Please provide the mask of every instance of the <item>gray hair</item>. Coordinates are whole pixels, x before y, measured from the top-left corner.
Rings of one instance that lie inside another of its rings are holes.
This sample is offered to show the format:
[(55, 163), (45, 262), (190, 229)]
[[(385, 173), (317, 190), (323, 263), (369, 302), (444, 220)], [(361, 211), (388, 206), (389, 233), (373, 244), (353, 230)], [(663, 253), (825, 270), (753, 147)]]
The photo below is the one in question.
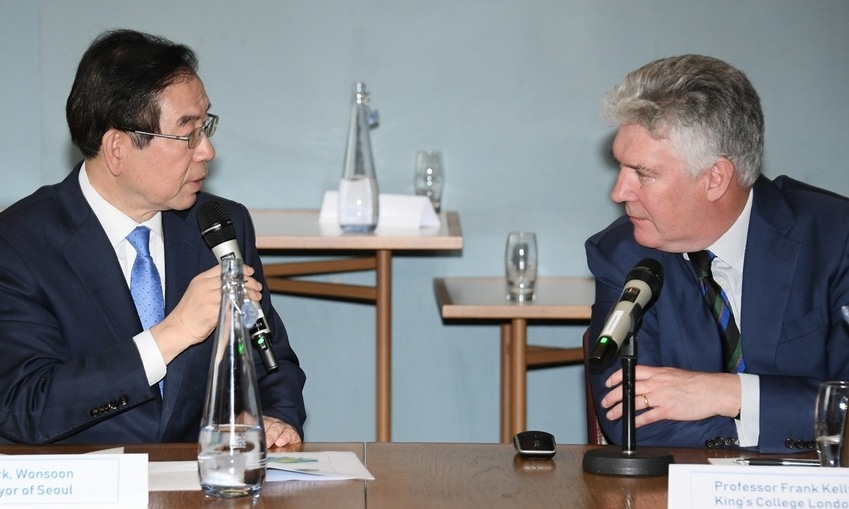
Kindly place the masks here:
[(726, 157), (735, 164), (738, 182), (745, 187), (751, 187), (760, 175), (764, 142), (764, 121), (759, 96), (743, 72), (720, 60), (702, 55), (684, 55), (656, 60), (628, 74), (622, 82), (605, 95), (602, 106), (602, 113), (607, 120), (617, 125), (635, 124), (643, 127), (656, 139), (669, 139), (689, 173), (694, 177), (710, 166), (720, 157)]

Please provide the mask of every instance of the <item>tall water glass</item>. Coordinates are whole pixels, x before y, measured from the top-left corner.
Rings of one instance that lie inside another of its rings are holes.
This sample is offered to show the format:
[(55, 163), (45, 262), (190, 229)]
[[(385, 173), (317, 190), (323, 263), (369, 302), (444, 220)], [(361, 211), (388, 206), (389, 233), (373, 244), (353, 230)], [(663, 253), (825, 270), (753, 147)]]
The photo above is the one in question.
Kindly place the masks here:
[(828, 381), (821, 384), (817, 395), (815, 411), (815, 433), (817, 448), (821, 465), (829, 467), (849, 467), (849, 449), (846, 445), (847, 441), (847, 408), (849, 404), (849, 381)]
[(438, 151), (419, 151), (416, 156), (415, 171), (415, 180), (414, 182), (416, 195), (428, 197), (437, 213), (440, 211), (444, 182), (444, 172), (441, 153)]
[(507, 238), (505, 253), (505, 265), (509, 299), (518, 302), (525, 302), (533, 299), (534, 287), (537, 271), (537, 244), (535, 234), (531, 232), (510, 232)]
[(198, 442), (198, 467), (200, 486), (205, 495), (223, 498), (258, 497), (265, 479), (267, 453), (261, 404), (248, 331), (256, 320), (255, 312), (249, 316), (249, 312), (256, 310), (248, 299), (245, 287), (243, 261), (239, 258), (227, 258), (221, 260), (221, 280), (222, 286), (218, 326), (215, 330), (208, 377), (205, 402)]

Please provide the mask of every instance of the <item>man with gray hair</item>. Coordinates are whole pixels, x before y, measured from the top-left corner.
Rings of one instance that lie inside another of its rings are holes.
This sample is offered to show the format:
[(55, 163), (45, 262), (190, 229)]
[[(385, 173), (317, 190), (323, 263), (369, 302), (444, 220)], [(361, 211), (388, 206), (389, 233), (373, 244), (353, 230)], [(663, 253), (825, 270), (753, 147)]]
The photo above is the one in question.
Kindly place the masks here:
[[(849, 334), (840, 309), (849, 302), (849, 200), (783, 176), (771, 180), (761, 175), (764, 140), (764, 120), (757, 92), (742, 72), (721, 60), (696, 54), (658, 59), (631, 73), (604, 97), (603, 115), (618, 128), (610, 153), (620, 170), (610, 198), (624, 205), (624, 215), (586, 241), (588, 265), (597, 281), (589, 335), (592, 341), (600, 335), (608, 313), (618, 300), (629, 269), (642, 258), (655, 258), (664, 268), (663, 287), (656, 302), (645, 312), (638, 334), (638, 363), (634, 383), (638, 445), (754, 448), (763, 452), (812, 450), (815, 398), (821, 381), (849, 378)], [(611, 442), (622, 437), (622, 372), (618, 357), (590, 368), (592, 390), (602, 429)]]

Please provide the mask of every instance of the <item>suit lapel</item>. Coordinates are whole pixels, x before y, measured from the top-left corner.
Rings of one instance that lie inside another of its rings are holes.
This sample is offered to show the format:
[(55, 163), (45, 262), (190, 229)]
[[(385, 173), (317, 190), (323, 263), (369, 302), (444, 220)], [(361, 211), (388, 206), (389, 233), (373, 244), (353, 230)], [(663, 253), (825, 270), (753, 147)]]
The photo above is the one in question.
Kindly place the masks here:
[[(58, 186), (61, 188), (57, 194), (61, 218), (58, 225), (57, 235), (65, 235), (64, 250), (66, 261), (77, 276), (77, 283), (86, 290), (90, 297), (89, 305), (94, 306), (98, 309), (100, 318), (109, 326), (115, 341), (124, 340), (142, 331), (141, 325), (132, 298), (113, 248), (102, 226), (83, 196), (78, 182), (79, 166)], [(103, 264), (91, 264), (92, 259), (103, 260)]]
[[(191, 280), (198, 274), (214, 265), (214, 257), (202, 242), (194, 215), (185, 211), (171, 211), (163, 213), (162, 217), (166, 265), (165, 311), (167, 315), (173, 310), (183, 296)], [(169, 364), (165, 382), (166, 387), (164, 405), (160, 424), (163, 431), (171, 419), (178, 402), (183, 383), (204, 384), (206, 379), (199, 380), (191, 379), (190, 366), (197, 365), (196, 355), (208, 359), (210, 355), (202, 353), (211, 349), (208, 338), (203, 344), (193, 346), (180, 354)]]
[[(789, 232), (795, 224), (795, 217), (778, 191), (762, 176), (756, 185), (747, 243), (744, 272), (742, 308), (743, 312), (741, 332), (744, 358), (748, 367), (758, 369), (765, 364), (771, 367), (775, 360), (770, 356), (760, 357), (760, 353), (775, 353), (783, 323), (782, 317), (791, 297), (791, 286), (798, 260), (801, 243), (790, 237)], [(764, 299), (763, 295), (769, 295), (770, 299)]]
[(678, 331), (674, 338), (667, 338), (671, 345), (678, 346), (665, 348), (660, 354), (664, 365), (681, 365), (692, 366), (696, 369), (707, 371), (722, 370), (722, 355), (720, 334), (715, 320), (710, 311), (698, 286), (695, 272), (691, 263), (680, 254), (664, 254), (663, 263), (668, 276), (665, 280), (661, 296), (672, 301), (664, 308), (676, 310), (671, 317), (666, 317), (667, 323), (673, 324)]
[[(98, 308), (101, 319), (108, 324), (115, 340), (127, 339), (143, 330), (128, 287), (124, 282), (124, 277), (114, 251), (99, 222), (92, 213), (92, 220), (87, 221), (69, 238), (65, 248), (66, 259), (78, 277), (78, 283), (86, 289), (91, 298), (91, 304)], [(92, 259), (104, 260), (103, 264), (91, 264)]]
[(192, 278), (198, 274), (203, 252), (199, 251), (198, 244), (200, 240), (200, 234), (196, 225), (190, 226), (187, 222), (187, 217), (186, 213), (164, 212), (162, 216), (163, 231), (165, 248), (166, 272), (165, 307), (166, 315), (177, 305), (182, 297)]

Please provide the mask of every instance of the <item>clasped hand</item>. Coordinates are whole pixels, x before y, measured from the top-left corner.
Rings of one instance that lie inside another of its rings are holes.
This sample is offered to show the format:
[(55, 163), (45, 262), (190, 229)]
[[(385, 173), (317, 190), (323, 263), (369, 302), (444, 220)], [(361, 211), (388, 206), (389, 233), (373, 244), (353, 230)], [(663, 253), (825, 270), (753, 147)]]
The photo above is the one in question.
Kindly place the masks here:
[[(727, 373), (713, 373), (686, 371), (678, 368), (645, 366), (636, 366), (634, 380), (635, 408), (638, 412), (635, 417), (635, 426), (640, 427), (662, 420), (691, 421), (699, 420), (715, 416), (735, 417), (740, 412), (741, 386), (738, 375)], [(623, 413), (622, 404), (623, 392), (622, 388), (623, 374), (621, 369), (615, 372), (606, 380), (605, 385), (610, 390), (601, 401), (601, 405), (608, 410), (606, 414), (607, 419), (614, 420), (621, 418)]]
[[(161, 322), (150, 329), (165, 362), (167, 364), (188, 347), (203, 341), (209, 336), (217, 324), (221, 300), (221, 268), (217, 265), (193, 277), (185, 293), (177, 305)], [(244, 265), (246, 295), (250, 300), (259, 301), (262, 296), (262, 284), (252, 277), (255, 271), (252, 267)]]

